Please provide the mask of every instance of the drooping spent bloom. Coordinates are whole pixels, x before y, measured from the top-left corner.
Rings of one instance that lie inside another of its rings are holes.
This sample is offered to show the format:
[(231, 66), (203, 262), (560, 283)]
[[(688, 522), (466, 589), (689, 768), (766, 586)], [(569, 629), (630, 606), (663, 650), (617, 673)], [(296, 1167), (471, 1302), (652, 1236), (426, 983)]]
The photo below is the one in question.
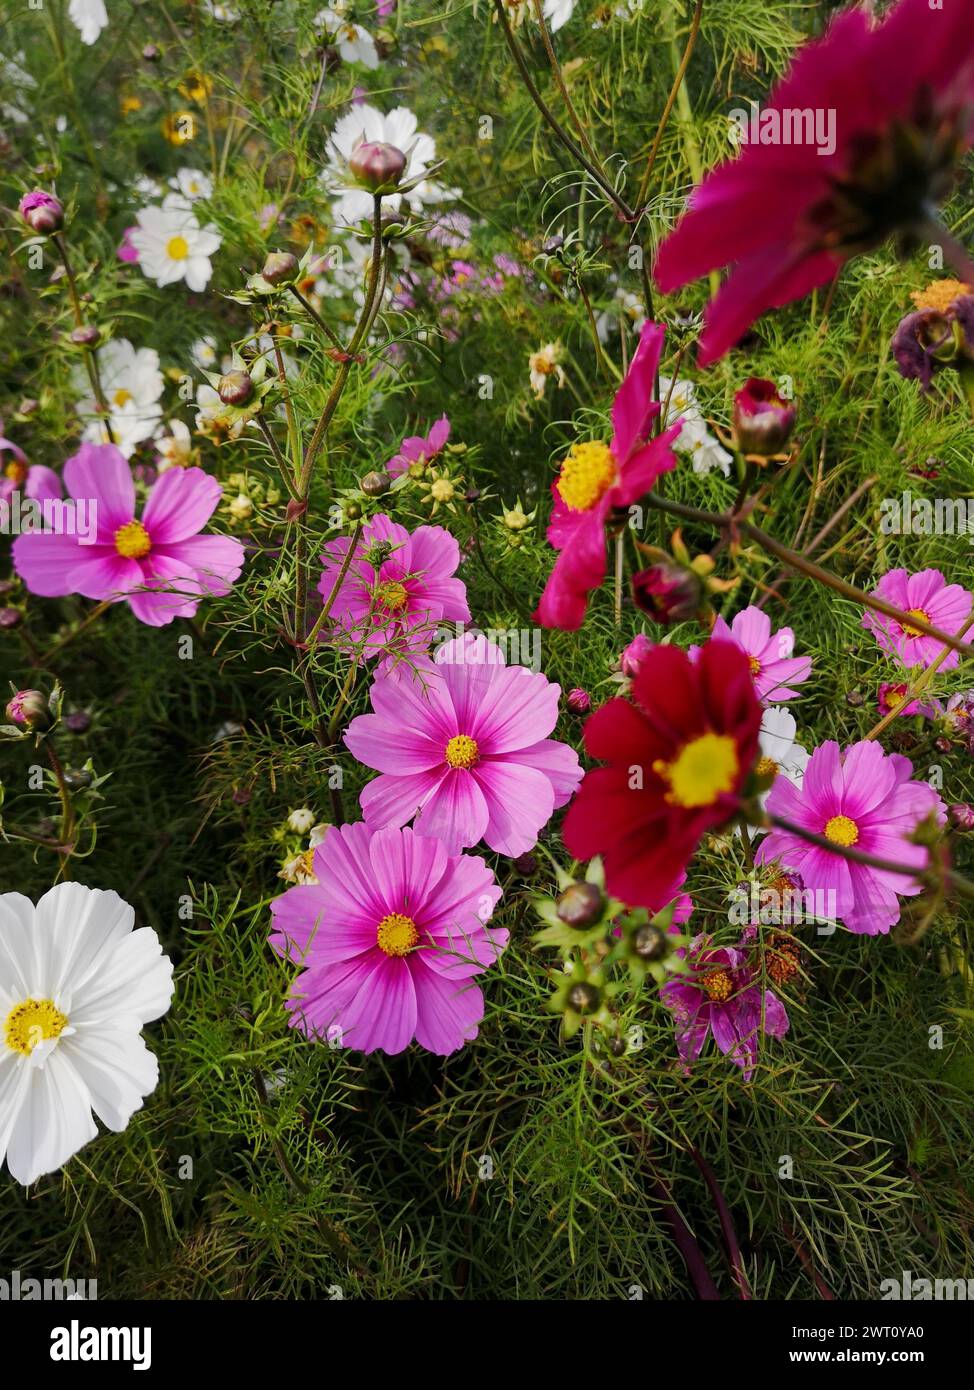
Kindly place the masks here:
[(158, 1083), (158, 1064), (141, 1037), (142, 1028), (168, 1011), (173, 992), (173, 968), (154, 931), (145, 926), (134, 931), (135, 911), (114, 892), (92, 889), (76, 883), (61, 883), (43, 895), (35, 905), (19, 893), (0, 894), (0, 1154), (14, 1179), (25, 1186), (58, 1169), (97, 1135), (95, 1115), (111, 1130), (121, 1132)]
[(671, 446), (682, 428), (679, 420), (655, 438), (650, 437), (651, 426), (661, 409), (654, 397), (655, 378), (663, 343), (664, 329), (648, 322), (642, 330), (639, 346), (612, 406), (613, 434), (608, 444), (595, 439), (572, 446), (552, 487), (554, 506), (546, 537), (559, 554), (538, 606), (537, 617), (544, 626), (575, 630), (583, 623), (589, 593), (601, 585), (606, 569), (606, 524), (615, 508), (626, 508), (651, 488), (660, 475), (677, 465)]
[[(421, 526), (411, 533), (381, 513), (364, 526), (353, 557), (331, 605), (328, 620), (344, 645), (369, 660), (394, 647), (396, 654), (426, 652), (440, 621), (471, 621), (464, 582), (454, 577), (461, 560), (458, 543), (450, 533), (439, 526)], [(340, 537), (325, 544), (322, 559), (324, 566), (318, 588), (324, 603), (329, 601), (352, 543), (351, 537)]]
[[(800, 791), (789, 779), (777, 778), (767, 801), (767, 812), (843, 847), (922, 871), (928, 860), (928, 850), (907, 839), (919, 823), (933, 813), (941, 825), (946, 818), (943, 803), (929, 783), (911, 780), (912, 764), (903, 756), (886, 753), (877, 741), (863, 740), (841, 753), (837, 742), (827, 741), (812, 752)], [(757, 849), (756, 862), (780, 861), (782, 868), (799, 872), (806, 889), (834, 894), (834, 914), (852, 932), (873, 935), (887, 932), (900, 918), (899, 896), (915, 896), (923, 888), (907, 875), (861, 864), (811, 843), (792, 831), (773, 828)]]
[(507, 944), (508, 931), (486, 925), (502, 893), (482, 857), (449, 854), (442, 841), (399, 829), (371, 830), (359, 823), (331, 829), (314, 853), (315, 884), (292, 888), (272, 903), (274, 929), (269, 942), (281, 957), (302, 965), (286, 1004), (292, 1025), (310, 1037), (364, 1052), (400, 1053), (413, 1040), (437, 1055), (451, 1054), (476, 1037), (484, 1007), (483, 994), (473, 980), (493, 964)]
[(702, 647), (695, 663), (675, 646), (657, 646), (642, 659), (632, 685), (632, 699), (616, 698), (601, 707), (584, 725), (587, 754), (609, 765), (588, 772), (564, 822), (563, 838), (570, 852), (578, 859), (603, 858), (608, 891), (629, 905), (656, 908), (672, 899), (703, 834), (728, 822), (740, 809), (745, 787), (758, 756), (762, 711), (754, 691), (747, 660), (735, 643), (714, 640)]
[[(899, 0), (878, 23), (865, 6), (853, 6), (835, 18), (822, 38), (804, 45), (759, 115), (741, 153), (712, 172), (692, 194), (688, 210), (660, 250), (654, 276), (667, 294), (721, 266), (733, 266), (728, 280), (708, 308), (699, 359), (702, 365), (720, 359), (767, 309), (780, 307), (831, 281), (849, 258), (880, 246), (892, 233), (941, 240), (930, 227), (931, 209), (949, 193), (957, 164), (974, 139), (974, 48), (970, 40), (970, 13), (964, 0), (946, 0), (935, 8), (926, 0)], [(881, 80), (863, 82), (862, 73), (881, 74)]]
[[(896, 569), (882, 575), (874, 594), (905, 612), (908, 617), (915, 616), (952, 636), (956, 635), (971, 614), (972, 594), (960, 585), (948, 584), (940, 570), (931, 569), (912, 574), (904, 569)], [(873, 633), (879, 646), (885, 653), (898, 659), (906, 667), (929, 667), (944, 651), (943, 643), (906, 623), (868, 609), (862, 618), (862, 626)], [(950, 650), (938, 668), (945, 671), (957, 667), (960, 657), (956, 651)], [(959, 639), (967, 644), (974, 638), (974, 631), (969, 631)]]
[(129, 245), (137, 252), (139, 265), (147, 277), (162, 287), (184, 280), (189, 289), (198, 292), (204, 290), (212, 275), (211, 257), (222, 245), (222, 238), (213, 225), (201, 228), (195, 216), (188, 206), (168, 206), (143, 208), (137, 215), (137, 226), (129, 233)]
[(796, 697), (800, 693), (785, 682), (803, 683), (808, 677), (812, 667), (812, 658), (796, 658), (792, 656), (794, 648), (794, 632), (789, 626), (772, 633), (769, 616), (755, 606), (750, 606), (736, 615), (730, 626), (720, 617), (716, 618), (710, 640), (733, 641), (747, 654), (756, 692), (762, 703), (783, 702)]
[(557, 721), (560, 687), (522, 666), (507, 666), (503, 649), (481, 636), (468, 633), (439, 645), (433, 662), (425, 657), (378, 674), (369, 692), (374, 713), (354, 718), (343, 740), (357, 760), (381, 773), (361, 792), (360, 803), (367, 823), (374, 828), (412, 824), (418, 833), (440, 838), (451, 854), (484, 840), (495, 852), (514, 857), (531, 850), (553, 811), (567, 802), (582, 778), (575, 749), (549, 737)]
[(685, 1065), (700, 1057), (708, 1036), (712, 1036), (719, 1050), (742, 1069), (744, 1080), (751, 1080), (758, 1056), (760, 1034), (781, 1038), (789, 1029), (789, 1020), (783, 1004), (771, 990), (762, 991), (760, 977), (749, 962), (749, 952), (743, 948), (712, 946), (709, 936), (699, 935), (691, 944), (688, 955), (689, 972), (663, 984), (660, 989), (660, 999), (674, 1014), (678, 1052)]
[(13, 544), (14, 567), (32, 593), (48, 597), (75, 594), (97, 600), (126, 601), (139, 621), (154, 626), (168, 625), (176, 616), (193, 617), (203, 597), (226, 595), (239, 575), (245, 558), (242, 544), (233, 538), (200, 534), (223, 495), (219, 482), (197, 468), (171, 469), (161, 475), (150, 491), (140, 520), (136, 516), (135, 487), (129, 465), (115, 446), (85, 444), (64, 466), (64, 483), (72, 500), (63, 504), (72, 522), (83, 500), (95, 529), (92, 543), (85, 543), (85, 526), (73, 525), (74, 535), (52, 530), (20, 535)]
[(733, 424), (735, 445), (743, 454), (763, 459), (780, 454), (791, 436), (797, 416), (796, 406), (782, 397), (774, 383), (765, 379), (749, 378), (734, 395)]
[(906, 379), (918, 379), (923, 392), (928, 391), (934, 374), (944, 366), (968, 363), (974, 359), (974, 296), (969, 285), (955, 280), (940, 280), (911, 295), (916, 306), (916, 310), (902, 319), (893, 335), (891, 349), (901, 375)]
[(392, 477), (396, 477), (407, 471), (413, 465), (427, 465), (433, 462), (440, 454), (448, 441), (451, 427), (448, 418), (444, 413), (431, 427), (426, 436), (410, 436), (403, 439), (397, 452), (386, 464), (385, 469)]

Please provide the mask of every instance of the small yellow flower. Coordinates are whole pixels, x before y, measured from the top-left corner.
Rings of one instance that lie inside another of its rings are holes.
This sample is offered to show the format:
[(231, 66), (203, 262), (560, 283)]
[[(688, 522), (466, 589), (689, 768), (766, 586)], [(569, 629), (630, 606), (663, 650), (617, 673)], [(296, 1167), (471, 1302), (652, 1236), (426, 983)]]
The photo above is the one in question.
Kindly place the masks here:
[(186, 111), (175, 111), (164, 116), (161, 127), (164, 138), (170, 143), (176, 146), (180, 146), (190, 142), (195, 138), (197, 131), (197, 119), (193, 113)]
[(140, 97), (132, 95), (121, 95), (119, 103), (120, 111), (123, 116), (126, 116), (142, 109), (143, 103)]
[(213, 81), (204, 74), (189, 71), (178, 85), (178, 90), (185, 98), (198, 104), (204, 104), (213, 87)]
[(912, 292), (910, 296), (917, 310), (933, 310), (942, 314), (957, 297), (971, 293), (971, 287), (967, 284), (951, 278), (932, 282), (923, 290)]

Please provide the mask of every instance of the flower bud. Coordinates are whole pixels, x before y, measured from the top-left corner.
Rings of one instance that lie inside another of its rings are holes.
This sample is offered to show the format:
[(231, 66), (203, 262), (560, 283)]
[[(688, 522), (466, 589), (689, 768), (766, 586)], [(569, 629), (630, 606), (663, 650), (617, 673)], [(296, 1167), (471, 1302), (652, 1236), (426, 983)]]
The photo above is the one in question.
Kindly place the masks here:
[(376, 470), (368, 473), (362, 477), (359, 484), (362, 492), (367, 496), (376, 497), (383, 495), (389, 488), (392, 479), (386, 471)]
[(100, 340), (100, 331), (97, 326), (88, 324), (77, 327), (70, 333), (70, 342), (76, 346), (87, 348), (93, 348)]
[(956, 803), (947, 808), (950, 822), (962, 831), (971, 831), (974, 827), (974, 807), (966, 803)]
[(0, 629), (7, 630), (17, 627), (22, 622), (22, 614), (17, 608), (11, 607), (2, 607), (0, 610)]
[(93, 775), (88, 769), (66, 768), (64, 772), (64, 782), (68, 789), (73, 791), (87, 789), (93, 781)]
[(539, 866), (537, 858), (534, 854), (527, 852), (516, 857), (512, 862), (513, 867), (516, 873), (523, 877), (530, 877), (537, 873)]
[(576, 714), (585, 714), (591, 709), (591, 698), (588, 692), (581, 688), (574, 688), (568, 692), (566, 702), (569, 710)]
[(11, 698), (6, 707), (6, 713), (11, 722), (25, 728), (42, 730), (50, 726), (51, 718), (46, 697), (38, 690), (28, 689), (19, 691)]
[(18, 210), (29, 227), (38, 234), (49, 235), (61, 230), (63, 226), (63, 206), (57, 198), (41, 190), (35, 190), (21, 197)]
[(597, 987), (587, 982), (582, 981), (572, 986), (567, 995), (567, 1003), (571, 1009), (580, 1014), (590, 1014), (598, 1008), (601, 1000), (601, 992)]
[(349, 168), (356, 181), (363, 187), (375, 194), (391, 193), (399, 186), (407, 163), (405, 154), (395, 146), (382, 142), (363, 142), (356, 147), (349, 160)]
[(632, 578), (632, 591), (635, 604), (663, 626), (695, 618), (703, 607), (705, 594), (704, 585), (699, 575), (689, 568), (671, 560), (661, 560), (647, 569), (637, 573)]
[(633, 949), (636, 955), (642, 959), (648, 961), (658, 960), (667, 953), (669, 945), (665, 933), (657, 926), (652, 923), (647, 923), (638, 928), (633, 937)]
[(785, 400), (771, 381), (751, 377), (734, 397), (733, 428), (736, 446), (743, 454), (767, 457), (781, 453), (793, 431), (797, 414), (796, 407)]
[(262, 268), (261, 275), (268, 283), (275, 286), (288, 284), (296, 279), (299, 268), (298, 259), (291, 253), (278, 251), (269, 253)]
[(596, 923), (603, 912), (603, 900), (601, 891), (596, 884), (582, 881), (573, 883), (557, 896), (555, 905), (558, 918), (570, 926), (583, 929)]
[(619, 664), (623, 675), (629, 679), (634, 679), (647, 655), (653, 650), (653, 643), (643, 634), (637, 634), (620, 655)]
[(161, 57), (161, 51), (158, 46), (152, 43), (148, 43), (143, 47), (141, 55), (144, 61), (150, 63), (154, 63), (159, 61)]
[(64, 716), (63, 723), (66, 729), (73, 734), (80, 735), (86, 732), (91, 724), (91, 716), (86, 710), (76, 710)]
[(251, 398), (254, 391), (254, 385), (253, 380), (248, 372), (241, 369), (229, 371), (221, 377), (217, 388), (219, 397), (224, 404), (235, 407), (244, 406)]

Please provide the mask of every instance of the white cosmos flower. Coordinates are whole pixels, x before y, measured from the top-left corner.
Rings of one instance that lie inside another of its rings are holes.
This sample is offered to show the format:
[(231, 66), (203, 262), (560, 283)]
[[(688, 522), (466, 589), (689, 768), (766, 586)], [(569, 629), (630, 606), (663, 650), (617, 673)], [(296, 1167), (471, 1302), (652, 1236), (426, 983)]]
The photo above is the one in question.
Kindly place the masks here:
[(213, 190), (213, 179), (201, 170), (185, 167), (178, 170), (174, 178), (170, 179), (169, 186), (173, 191), (166, 196), (163, 202), (163, 207), (190, 208), (193, 203), (202, 198), (210, 198)]
[(575, 4), (575, 0), (544, 0), (543, 13), (546, 21), (551, 32), (556, 32), (571, 18)]
[(211, 370), (217, 361), (216, 340), (212, 335), (205, 335), (193, 343), (190, 352), (193, 363), (201, 370)]
[[(421, 177), (436, 158), (435, 141), (427, 134), (417, 132), (417, 117), (406, 107), (397, 107), (386, 115), (367, 103), (355, 106), (339, 119), (332, 134), (328, 150), (328, 164), (322, 175), (323, 182), (334, 198), (335, 221), (353, 223), (371, 215), (373, 201), (371, 193), (354, 185), (348, 169), (348, 161), (357, 145), (362, 142), (388, 143), (400, 149), (408, 158), (402, 178), (404, 183), (417, 178), (421, 180), (407, 195), (410, 203), (423, 206), (459, 196), (459, 191), (446, 189), (436, 183)], [(397, 212), (402, 202), (402, 194), (392, 194), (383, 199), (383, 210)]]
[(25, 1186), (61, 1167), (98, 1133), (94, 1116), (119, 1133), (158, 1083), (158, 1063), (141, 1038), (142, 1027), (166, 1013), (173, 995), (172, 965), (151, 928), (134, 929), (135, 911), (113, 891), (94, 890), (76, 883), (61, 883), (42, 896), (36, 905), (19, 893), (0, 894), (0, 1155), (14, 1178)]
[(193, 453), (192, 437), (188, 427), (182, 420), (174, 419), (169, 422), (169, 433), (157, 435), (154, 442), (158, 457), (156, 467), (160, 473), (174, 466), (183, 467), (189, 466), (192, 461)]
[(220, 247), (222, 239), (213, 226), (201, 228), (192, 212), (182, 207), (146, 207), (137, 214), (137, 225), (130, 234), (130, 243), (138, 252), (140, 269), (161, 288), (184, 279), (189, 289), (198, 292), (205, 288), (212, 274), (210, 258)]
[[(128, 339), (112, 339), (97, 351), (100, 378), (109, 409), (108, 421), (114, 441), (126, 458), (131, 456), (137, 444), (153, 435), (163, 414), (159, 403), (164, 387), (158, 353), (152, 348), (135, 349)], [(88, 423), (83, 433), (84, 440), (97, 443), (110, 442), (103, 420), (96, 418)], [(78, 413), (84, 416), (97, 416), (97, 404), (89, 395), (78, 403)], [(84, 370), (79, 364), (74, 377), (76, 387), (81, 390), (88, 381)]]
[(69, 0), (68, 13), (71, 20), (79, 31), (83, 42), (88, 45), (94, 44), (101, 32), (109, 24), (104, 0)]
[(660, 398), (665, 403), (669, 394), (669, 404), (666, 425), (673, 423), (682, 415), (683, 427), (673, 447), (690, 455), (694, 472), (703, 476), (717, 467), (728, 477), (733, 457), (709, 431), (696, 399), (693, 382), (660, 377)]
[(379, 56), (374, 42), (368, 31), (360, 25), (349, 21), (347, 17), (347, 6), (343, 0), (332, 0), (332, 4), (318, 13), (313, 22), (318, 33), (325, 30), (330, 34), (341, 58), (346, 62), (359, 62), (371, 70), (379, 66)]
[(639, 295), (618, 285), (613, 294), (614, 303), (612, 308), (601, 311), (596, 317), (596, 328), (600, 341), (607, 342), (612, 334), (618, 332), (622, 318), (628, 319), (634, 334), (639, 334), (646, 320), (642, 300)]
[[(810, 756), (806, 749), (795, 741), (797, 727), (795, 718), (787, 708), (780, 706), (769, 706), (763, 712), (759, 736), (760, 757), (757, 771), (764, 773), (773, 773), (775, 778), (784, 776), (801, 790), (805, 771)], [(764, 809), (771, 787), (759, 797), (760, 804)], [(749, 825), (748, 830), (750, 837), (759, 832)]]

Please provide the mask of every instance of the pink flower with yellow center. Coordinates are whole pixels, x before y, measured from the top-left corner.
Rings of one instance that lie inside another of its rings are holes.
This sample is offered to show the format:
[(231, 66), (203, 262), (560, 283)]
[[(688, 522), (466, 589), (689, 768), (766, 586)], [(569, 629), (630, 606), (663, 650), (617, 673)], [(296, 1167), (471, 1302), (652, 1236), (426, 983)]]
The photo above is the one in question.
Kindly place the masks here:
[[(874, 594), (904, 611), (907, 617), (916, 617), (952, 636), (957, 634), (971, 613), (972, 594), (960, 585), (948, 584), (940, 570), (930, 569), (910, 575), (906, 569), (895, 569), (881, 577)], [(862, 620), (862, 626), (873, 633), (880, 648), (886, 653), (897, 658), (907, 667), (928, 667), (944, 653), (944, 645), (907, 621), (903, 622), (867, 609)], [(939, 670), (951, 670), (959, 664), (959, 653), (951, 650), (940, 663)], [(974, 637), (974, 631), (969, 631), (960, 639), (969, 643)]]
[(661, 410), (653, 395), (665, 330), (661, 326), (646, 322), (641, 333), (639, 345), (611, 409), (613, 433), (608, 443), (592, 440), (573, 444), (552, 487), (554, 506), (546, 537), (559, 555), (540, 600), (536, 616), (543, 626), (575, 630), (583, 623), (589, 593), (601, 586), (606, 570), (606, 525), (615, 510), (623, 510), (652, 488), (659, 476), (675, 467), (677, 461), (671, 446), (682, 430), (682, 420), (678, 420), (656, 438), (651, 438), (651, 426)]
[[(770, 618), (757, 606), (751, 606), (736, 615), (729, 626), (723, 618), (716, 618), (711, 634), (711, 640), (732, 641), (746, 653), (756, 694), (763, 704), (779, 703), (795, 698), (800, 692), (789, 686), (787, 682), (803, 683), (808, 677), (812, 667), (811, 657), (793, 657), (794, 634), (790, 626), (772, 632)], [(693, 647), (690, 656), (695, 659), (701, 648)]]
[(140, 519), (136, 517), (135, 486), (128, 463), (116, 446), (86, 444), (64, 465), (64, 482), (71, 499), (63, 504), (67, 524), (58, 531), (35, 532), (18, 537), (13, 546), (14, 567), (32, 593), (44, 596), (78, 595), (97, 600), (126, 601), (139, 620), (154, 627), (169, 624), (176, 616), (194, 616), (202, 597), (226, 595), (243, 567), (244, 551), (240, 541), (223, 536), (199, 534), (220, 501), (222, 491), (218, 481), (197, 468), (168, 470), (151, 488)]

